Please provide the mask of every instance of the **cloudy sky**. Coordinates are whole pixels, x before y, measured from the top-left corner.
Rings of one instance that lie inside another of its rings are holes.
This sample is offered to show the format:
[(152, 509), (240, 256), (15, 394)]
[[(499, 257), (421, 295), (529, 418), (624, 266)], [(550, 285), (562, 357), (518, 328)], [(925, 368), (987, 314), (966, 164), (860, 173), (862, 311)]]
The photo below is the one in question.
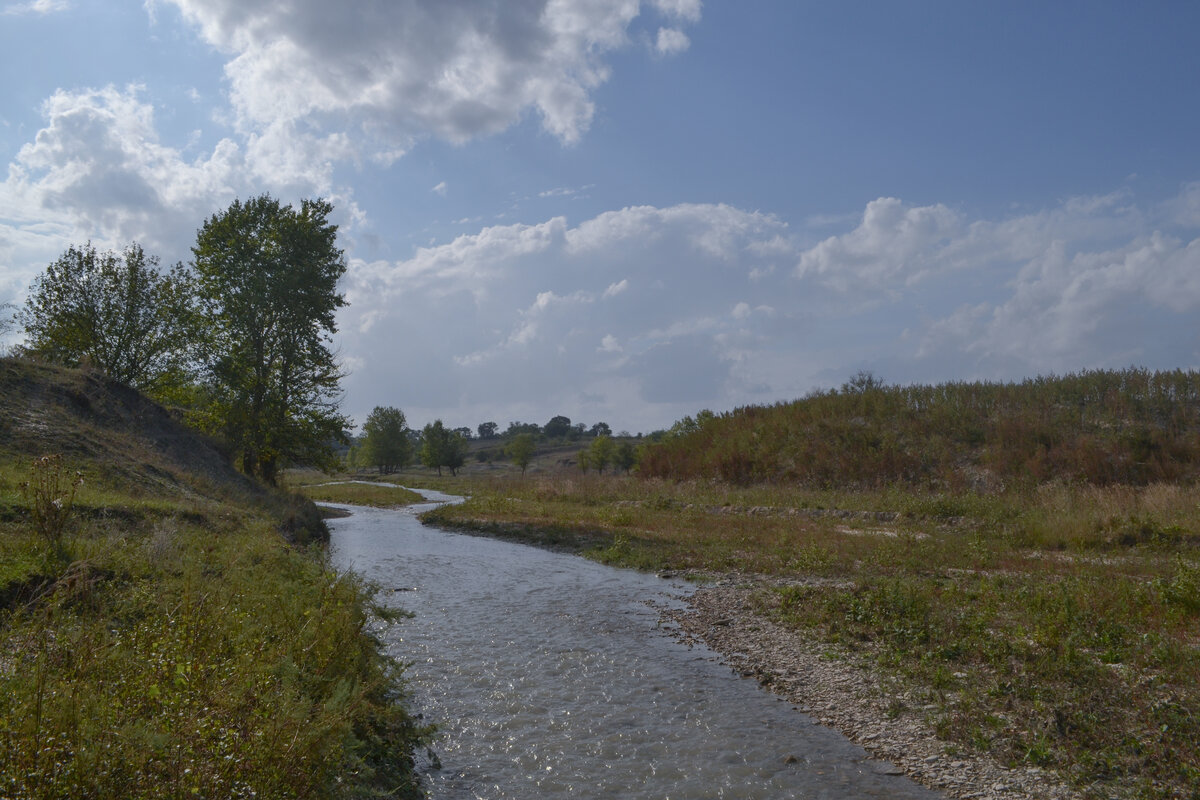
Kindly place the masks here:
[(344, 410), (361, 421), (374, 405), (399, 405), (413, 423), (545, 422), (554, 414), (634, 431), (666, 427), (684, 414), (792, 399), (866, 369), (893, 383), (1021, 377), (1103, 367), (1197, 368), (1200, 357), (1200, 3), (1080, 2), (605, 0), (0, 0), (0, 160), (0, 302), (21, 302), (30, 280), (72, 242), (117, 247), (135, 239), (166, 263), (188, 259), (198, 226), (233, 200), (267, 192), (287, 202), (320, 195), (334, 202), (348, 268), (337, 346), (346, 369)]

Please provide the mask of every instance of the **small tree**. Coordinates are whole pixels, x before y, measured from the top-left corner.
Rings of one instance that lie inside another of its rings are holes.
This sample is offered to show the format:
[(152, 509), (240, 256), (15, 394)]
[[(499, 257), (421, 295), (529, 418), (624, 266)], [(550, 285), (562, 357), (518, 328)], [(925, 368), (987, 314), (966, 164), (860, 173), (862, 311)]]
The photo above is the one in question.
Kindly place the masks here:
[(498, 426), (496, 422), (488, 422), (480, 423), (477, 427), (477, 434), (479, 439), (484, 440), (495, 438), (498, 432)]
[(843, 394), (861, 394), (885, 388), (886, 384), (884, 380), (865, 370), (860, 370), (841, 386), (841, 390)]
[(363, 444), (365, 463), (376, 465), (380, 474), (390, 474), (408, 465), (412, 455), (412, 447), (408, 436), (405, 416), (401, 410), (393, 407), (376, 407), (368, 417), (363, 427)]
[(592, 464), (592, 458), (589, 448), (583, 448), (578, 453), (578, 466), (583, 474), (587, 474)]
[(505, 449), (512, 462), (520, 467), (523, 476), (533, 457), (535, 448), (533, 435), (529, 433), (522, 433), (513, 437)]
[(589, 431), (589, 435), (593, 437), (606, 436), (612, 436), (612, 431), (609, 425), (605, 422), (600, 421), (594, 424)]
[(15, 317), (27, 335), (25, 351), (68, 366), (77, 366), (87, 361), (117, 381), (160, 396), (178, 389), (191, 378), (194, 331), (193, 275), (180, 263), (163, 274), (155, 256), (147, 256), (140, 245), (132, 242), (120, 255), (112, 251), (100, 252), (90, 242), (82, 247), (71, 246), (34, 281), (24, 307)]
[(464, 465), (469, 447), (469, 440), (458, 429), (451, 432), (445, 453), (445, 466), (450, 469), (452, 476), (457, 476), (457, 470)]
[(602, 435), (595, 438), (590, 447), (590, 460), (592, 464), (596, 469), (598, 473), (603, 474), (605, 467), (612, 462), (615, 450), (615, 446), (611, 438), (605, 435)]
[(625, 440), (617, 447), (614, 462), (615, 467), (622, 470), (628, 474), (637, 462), (637, 452), (633, 444)]

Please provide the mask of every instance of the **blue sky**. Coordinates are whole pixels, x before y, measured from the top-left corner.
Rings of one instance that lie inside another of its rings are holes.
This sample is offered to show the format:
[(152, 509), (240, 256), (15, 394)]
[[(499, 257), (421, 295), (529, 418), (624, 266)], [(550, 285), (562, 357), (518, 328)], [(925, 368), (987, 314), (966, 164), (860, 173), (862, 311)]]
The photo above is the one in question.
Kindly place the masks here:
[(150, 0), (144, 4), (70, 0), (0, 1), (0, 160), (0, 302), (20, 302), (31, 279), (72, 242), (116, 247), (135, 239), (167, 263), (188, 259), (197, 227), (236, 198), (269, 192), (287, 202), (320, 195), (335, 203), (348, 265), (336, 345), (348, 372), (344, 410), (361, 421), (374, 405), (399, 405), (416, 425), (440, 416), (450, 425), (545, 420), (556, 414), (634, 431), (664, 427), (685, 414), (795, 398), (868, 368), (892, 383), (1020, 377), (1101, 367), (1195, 368), (1200, 364), (1200, 64), (1200, 6), (1191, 3), (725, 2), (686, 0), (402, 0), (333, 4), (319, 0)]

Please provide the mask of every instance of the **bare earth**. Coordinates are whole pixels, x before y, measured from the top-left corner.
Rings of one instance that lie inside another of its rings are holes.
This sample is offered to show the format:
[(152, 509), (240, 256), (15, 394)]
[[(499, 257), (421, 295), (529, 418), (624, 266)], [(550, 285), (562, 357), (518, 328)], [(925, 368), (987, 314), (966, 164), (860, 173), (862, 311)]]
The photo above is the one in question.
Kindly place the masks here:
[(1009, 769), (982, 755), (947, 754), (945, 743), (939, 740), (925, 717), (927, 709), (911, 706), (910, 697), (848, 658), (829, 658), (828, 648), (798, 633), (778, 626), (753, 609), (752, 596), (773, 581), (740, 575), (697, 590), (688, 598), (689, 610), (663, 610), (664, 615), (679, 626), (675, 634), (688, 643), (700, 642), (719, 654), (736, 672), (759, 681), (765, 689), (783, 697), (819, 723), (834, 728), (865, 748), (873, 757), (895, 764), (896, 771), (954, 798), (978, 798), (984, 800), (1065, 800), (1083, 797), (1057, 780), (1053, 774), (1034, 767)]

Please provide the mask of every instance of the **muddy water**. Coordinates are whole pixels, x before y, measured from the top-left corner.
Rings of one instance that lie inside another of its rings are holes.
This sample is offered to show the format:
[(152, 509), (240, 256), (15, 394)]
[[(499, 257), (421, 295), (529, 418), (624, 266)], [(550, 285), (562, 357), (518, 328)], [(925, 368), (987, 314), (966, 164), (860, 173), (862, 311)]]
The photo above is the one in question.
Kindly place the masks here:
[(935, 798), (940, 796), (887, 772), (887, 766), (867, 759), (866, 752), (720, 665), (709, 651), (679, 644), (660, 626), (658, 614), (648, 603), (677, 604), (687, 585), (516, 544), (447, 532), (421, 525), (415, 516), (424, 506), (400, 511), (355, 508), (351, 517), (331, 521), (334, 564), (357, 570), (385, 588), (387, 601), (416, 615), (388, 629), (385, 637), (391, 653), (407, 663), (415, 710), (440, 727), (434, 747), (439, 764), (423, 758), (421, 766), (432, 798), (654, 798)]

